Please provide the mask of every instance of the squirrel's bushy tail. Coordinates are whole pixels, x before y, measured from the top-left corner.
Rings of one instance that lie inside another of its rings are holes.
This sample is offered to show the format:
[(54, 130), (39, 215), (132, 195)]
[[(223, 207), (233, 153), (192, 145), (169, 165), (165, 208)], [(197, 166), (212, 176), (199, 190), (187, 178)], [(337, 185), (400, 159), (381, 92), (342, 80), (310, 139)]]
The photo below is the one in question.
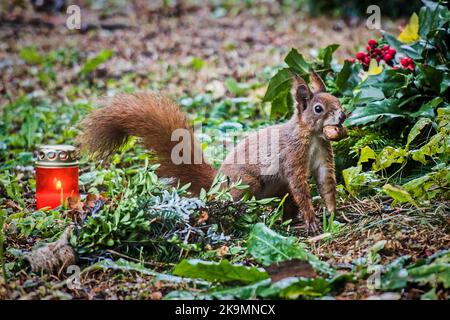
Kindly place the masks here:
[[(162, 177), (173, 177), (178, 179), (182, 184), (191, 183), (190, 190), (197, 195), (202, 188), (208, 189), (211, 185), (216, 172), (207, 162), (202, 153), (200, 143), (195, 139), (192, 128), (188, 124), (185, 114), (170, 99), (148, 93), (141, 93), (137, 94), (119, 94), (105, 107), (95, 110), (81, 122), (82, 133), (77, 139), (78, 143), (97, 159), (105, 159), (118, 150), (130, 135), (142, 138), (144, 144), (147, 148), (156, 152), (158, 162), (161, 165), (157, 173)], [(189, 151), (191, 162), (178, 164), (180, 161), (172, 161), (172, 150), (180, 141), (171, 141), (172, 133), (178, 129), (185, 129), (184, 133), (189, 132), (188, 148), (184, 149)], [(201, 156), (201, 161), (194, 161), (194, 152)]]

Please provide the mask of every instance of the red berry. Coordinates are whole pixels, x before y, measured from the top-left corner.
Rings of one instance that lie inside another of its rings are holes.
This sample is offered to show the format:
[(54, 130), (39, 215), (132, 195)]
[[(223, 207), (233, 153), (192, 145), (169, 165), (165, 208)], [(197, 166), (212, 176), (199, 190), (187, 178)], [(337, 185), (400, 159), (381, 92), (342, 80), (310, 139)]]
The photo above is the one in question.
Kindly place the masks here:
[(357, 61), (353, 58), (348, 58), (345, 60), (351, 63), (355, 63), (353, 62)]
[(364, 64), (369, 65), (370, 63), (370, 58), (367, 56), (365, 56), (364, 59)]
[(404, 57), (405, 58), (402, 58), (400, 62), (403, 67), (407, 67), (409, 64), (408, 58)]
[(385, 54), (383, 57), (383, 59), (387, 62), (391, 61), (393, 57), (388, 53), (389, 54)]
[(372, 51), (372, 47), (369, 45), (368, 44), (366, 48), (367, 52), (371, 52)]
[(373, 46), (377, 45), (377, 41), (375, 39), (371, 39), (368, 41), (368, 45)]
[(414, 68), (414, 66), (415, 65), (412, 64), (408, 65), (407, 69), (412, 70), (413, 72)]
[(374, 51), (375, 54), (380, 55), (382, 54), (382, 50), (379, 48), (375, 48)]
[(361, 60), (365, 57), (365, 53), (363, 52), (358, 52), (356, 55), (356, 59)]
[(387, 53), (393, 56), (395, 56), (396, 52), (396, 50), (392, 48), (388, 49)]
[(386, 51), (390, 49), (390, 46), (388, 45), (384, 45), (383, 47), (383, 51), (384, 50)]

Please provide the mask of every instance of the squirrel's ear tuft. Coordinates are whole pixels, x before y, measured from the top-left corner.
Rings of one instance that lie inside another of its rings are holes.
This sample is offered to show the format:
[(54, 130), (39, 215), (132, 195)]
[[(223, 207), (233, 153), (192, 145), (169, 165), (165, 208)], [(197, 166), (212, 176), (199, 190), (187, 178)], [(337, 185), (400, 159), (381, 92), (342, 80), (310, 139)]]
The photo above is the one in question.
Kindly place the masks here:
[(294, 95), (299, 107), (301, 107), (302, 110), (306, 109), (308, 101), (311, 99), (312, 93), (304, 79), (299, 77), (295, 75), (293, 80), (293, 87), (295, 90)]
[(311, 70), (310, 73), (311, 85), (313, 89), (313, 93), (326, 92), (326, 87), (324, 82), (322, 79), (315, 71)]

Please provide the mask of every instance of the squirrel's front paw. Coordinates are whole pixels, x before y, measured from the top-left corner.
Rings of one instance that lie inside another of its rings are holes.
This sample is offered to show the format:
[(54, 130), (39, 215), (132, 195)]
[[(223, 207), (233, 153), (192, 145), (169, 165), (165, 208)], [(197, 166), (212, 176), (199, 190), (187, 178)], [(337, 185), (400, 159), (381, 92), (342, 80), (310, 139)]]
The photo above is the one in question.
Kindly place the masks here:
[(321, 229), (316, 219), (311, 219), (313, 220), (307, 221), (309, 220), (305, 221), (306, 225), (306, 230), (309, 235), (316, 235), (320, 233)]

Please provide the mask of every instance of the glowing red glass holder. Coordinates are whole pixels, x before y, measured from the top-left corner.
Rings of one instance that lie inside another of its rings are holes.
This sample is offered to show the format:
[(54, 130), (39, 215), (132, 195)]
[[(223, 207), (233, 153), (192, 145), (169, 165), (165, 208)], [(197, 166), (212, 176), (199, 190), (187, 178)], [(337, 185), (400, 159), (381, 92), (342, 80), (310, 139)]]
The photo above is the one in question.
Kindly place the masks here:
[(38, 148), (36, 166), (36, 209), (39, 209), (48, 207), (52, 209), (64, 204), (68, 197), (79, 197), (78, 182), (78, 166), (77, 155), (75, 147), (67, 145), (43, 145)]

